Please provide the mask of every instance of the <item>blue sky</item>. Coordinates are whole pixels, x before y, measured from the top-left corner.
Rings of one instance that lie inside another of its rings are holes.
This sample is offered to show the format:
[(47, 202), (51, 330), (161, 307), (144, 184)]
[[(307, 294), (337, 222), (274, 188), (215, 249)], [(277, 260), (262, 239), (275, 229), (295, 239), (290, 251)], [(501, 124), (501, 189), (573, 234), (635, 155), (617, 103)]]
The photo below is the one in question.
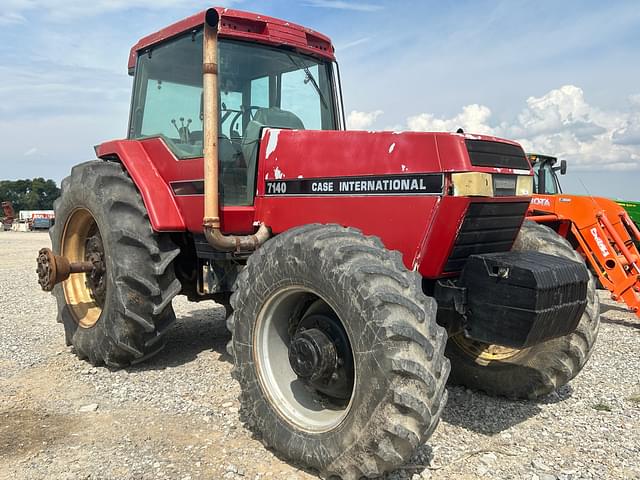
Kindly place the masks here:
[[(324, 32), (333, 39), (341, 66), (346, 108), (352, 128), (380, 129), (451, 130), (461, 127), (470, 132), (494, 134), (519, 140), (528, 149), (561, 156), (570, 162), (570, 174), (562, 179), (567, 191), (640, 200), (640, 9), (637, 2), (565, 1), (460, 1), (456, 2), (363, 0), (237, 1), (219, 3), (287, 19)], [(61, 180), (73, 164), (92, 158), (92, 146), (105, 140), (125, 136), (132, 83), (125, 70), (129, 48), (141, 37), (212, 4), (198, 0), (3, 0), (0, 10), (0, 98), (0, 178), (21, 178), (39, 175)]]

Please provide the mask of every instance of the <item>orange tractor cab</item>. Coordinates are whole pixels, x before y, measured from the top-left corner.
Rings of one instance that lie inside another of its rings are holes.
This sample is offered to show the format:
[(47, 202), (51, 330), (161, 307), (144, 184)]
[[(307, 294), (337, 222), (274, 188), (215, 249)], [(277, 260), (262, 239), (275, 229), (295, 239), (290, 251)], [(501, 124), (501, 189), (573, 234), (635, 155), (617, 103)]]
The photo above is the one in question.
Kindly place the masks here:
[(568, 240), (586, 260), (604, 288), (611, 292), (612, 299), (625, 302), (636, 315), (640, 316), (640, 254), (634, 242), (640, 241), (640, 232), (625, 210), (612, 200), (600, 197), (569, 195), (562, 193), (557, 173), (566, 174), (566, 161), (562, 160), (557, 167), (557, 158), (545, 155), (527, 154), (534, 170), (534, 193), (528, 211), (529, 218), (552, 228)]

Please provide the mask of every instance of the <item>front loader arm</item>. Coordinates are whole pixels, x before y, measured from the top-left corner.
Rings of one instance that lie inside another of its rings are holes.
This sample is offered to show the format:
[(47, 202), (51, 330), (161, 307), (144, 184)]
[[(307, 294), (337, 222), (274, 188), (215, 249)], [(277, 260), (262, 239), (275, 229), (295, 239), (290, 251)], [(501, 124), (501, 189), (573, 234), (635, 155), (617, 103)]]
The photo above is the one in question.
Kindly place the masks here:
[(602, 285), (610, 291), (612, 300), (625, 302), (636, 315), (640, 316), (640, 255), (629, 234), (634, 232), (624, 231), (628, 234), (623, 237), (619, 232), (620, 227), (626, 228), (622, 222), (615, 226), (604, 211), (598, 213), (596, 223), (589, 227), (578, 229), (574, 223), (571, 228), (572, 233), (592, 267), (593, 271), (597, 274)]

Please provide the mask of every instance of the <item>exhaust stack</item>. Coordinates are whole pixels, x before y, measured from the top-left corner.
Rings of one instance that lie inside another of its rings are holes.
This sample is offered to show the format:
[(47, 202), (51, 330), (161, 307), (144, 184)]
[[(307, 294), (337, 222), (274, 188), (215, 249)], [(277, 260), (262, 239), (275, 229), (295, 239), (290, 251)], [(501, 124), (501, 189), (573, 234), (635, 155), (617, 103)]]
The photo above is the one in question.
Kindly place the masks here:
[(203, 225), (205, 238), (210, 245), (217, 250), (241, 252), (252, 251), (256, 249), (269, 238), (270, 234), (269, 228), (262, 223), (255, 234), (246, 236), (224, 235), (220, 229), (219, 206), (219, 175), (218, 142), (219, 123), (218, 108), (218, 78), (217, 43), (219, 15), (215, 8), (206, 10), (204, 26), (203, 53), (203, 118), (204, 140), (204, 213)]

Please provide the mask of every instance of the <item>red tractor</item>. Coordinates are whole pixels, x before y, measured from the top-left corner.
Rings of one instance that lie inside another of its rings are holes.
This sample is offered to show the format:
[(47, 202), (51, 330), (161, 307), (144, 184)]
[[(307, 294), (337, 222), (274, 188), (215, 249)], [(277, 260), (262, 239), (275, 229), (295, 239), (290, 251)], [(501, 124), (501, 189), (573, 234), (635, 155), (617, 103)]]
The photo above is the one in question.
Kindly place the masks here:
[(135, 76), (128, 139), (105, 142), (96, 148), (98, 159), (75, 166), (63, 183), (51, 236), (53, 250), (42, 249), (38, 259), (39, 280), (44, 290), (53, 290), (68, 343), (90, 363), (122, 368), (158, 353), (175, 315), (170, 301), (181, 292), (193, 301), (213, 299), (228, 306), (229, 346), (247, 423), (268, 444), (291, 460), (316, 468), (323, 477), (375, 477), (404, 463), (433, 432), (446, 402), (446, 380), (498, 395), (533, 398), (552, 392), (578, 374), (589, 357), (598, 331), (599, 311), (594, 282), (578, 253), (551, 229), (524, 220), (533, 186), (531, 167), (520, 145), (506, 140), (461, 134), (345, 131), (338, 71), (330, 38), (284, 20), (217, 7), (185, 19), (139, 41), (130, 52), (129, 73)]
[(11, 230), (11, 227), (15, 218), (15, 212), (12, 203), (8, 201), (3, 201), (0, 205), (4, 214), (1, 220), (3, 230)]

